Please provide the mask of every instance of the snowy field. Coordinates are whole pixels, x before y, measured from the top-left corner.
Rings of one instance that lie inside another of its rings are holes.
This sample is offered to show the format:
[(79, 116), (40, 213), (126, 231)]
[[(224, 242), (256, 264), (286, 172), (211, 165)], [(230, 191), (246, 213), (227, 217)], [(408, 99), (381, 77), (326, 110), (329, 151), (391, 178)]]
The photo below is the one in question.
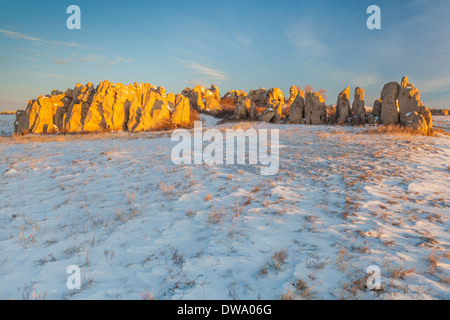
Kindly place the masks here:
[(14, 124), (16, 117), (15, 115), (1, 115), (0, 113), (0, 136), (12, 136), (14, 132)]
[[(365, 134), (366, 129), (320, 126), (244, 124), (243, 128), (280, 129), (280, 172), (274, 176), (261, 176), (254, 166), (242, 165), (206, 166), (175, 166), (169, 156), (174, 145), (168, 133), (152, 134), (115, 134), (79, 137), (39, 139), (14, 143), (10, 138), (0, 139), (0, 299), (40, 299), (138, 299), (151, 295), (156, 299), (415, 299), (450, 299), (450, 137), (440, 134), (435, 137)], [(68, 290), (66, 268), (77, 264), (82, 269), (82, 286), (80, 290)], [(367, 268), (373, 264), (380, 267), (382, 289), (375, 291), (366, 289)], [(227, 124), (218, 128), (234, 128), (236, 124)], [(441, 117), (444, 126), (450, 118)]]

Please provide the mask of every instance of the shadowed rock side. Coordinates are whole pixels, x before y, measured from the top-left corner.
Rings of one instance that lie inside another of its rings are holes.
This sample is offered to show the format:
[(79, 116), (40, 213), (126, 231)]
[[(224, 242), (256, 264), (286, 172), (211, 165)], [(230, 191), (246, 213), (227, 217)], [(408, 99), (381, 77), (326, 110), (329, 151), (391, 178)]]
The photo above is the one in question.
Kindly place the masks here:
[(351, 109), (350, 106), (350, 95), (351, 91), (350, 87), (348, 87), (339, 94), (336, 106), (336, 113), (337, 123), (340, 124), (345, 124), (347, 123), (350, 116)]

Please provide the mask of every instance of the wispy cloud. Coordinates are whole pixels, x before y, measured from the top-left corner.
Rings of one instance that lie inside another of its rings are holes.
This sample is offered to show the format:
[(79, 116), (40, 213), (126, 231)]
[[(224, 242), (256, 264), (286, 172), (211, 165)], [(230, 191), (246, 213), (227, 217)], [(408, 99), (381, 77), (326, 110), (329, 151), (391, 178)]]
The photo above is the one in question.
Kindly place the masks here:
[(225, 73), (221, 71), (210, 68), (207, 67), (195, 62), (189, 62), (187, 66), (188, 68), (192, 69), (197, 73), (206, 76), (215, 80), (227, 80), (227, 77)]
[(117, 64), (122, 63), (122, 62), (129, 63), (133, 62), (133, 60), (132, 59), (128, 59), (120, 57), (115, 59), (107, 61), (97, 65), (97, 67), (106, 67)]
[(27, 40), (42, 44), (42, 43), (47, 44), (58, 45), (70, 47), (79, 47), (79, 44), (71, 42), (51, 41), (29, 36), (21, 33), (2, 29), (0, 29), (0, 35), (15, 39), (20, 39)]
[(308, 53), (308, 55), (315, 54), (313, 55), (324, 54), (326, 51), (326, 47), (324, 44), (317, 40), (319, 37), (316, 31), (317, 29), (312, 21), (307, 19), (303, 19), (297, 22), (294, 26), (289, 27), (286, 32), (286, 36), (289, 43), (293, 46), (301, 53)]
[(70, 58), (67, 58), (63, 59), (53, 59), (52, 62), (53, 64), (62, 65), (71, 65), (73, 60)]

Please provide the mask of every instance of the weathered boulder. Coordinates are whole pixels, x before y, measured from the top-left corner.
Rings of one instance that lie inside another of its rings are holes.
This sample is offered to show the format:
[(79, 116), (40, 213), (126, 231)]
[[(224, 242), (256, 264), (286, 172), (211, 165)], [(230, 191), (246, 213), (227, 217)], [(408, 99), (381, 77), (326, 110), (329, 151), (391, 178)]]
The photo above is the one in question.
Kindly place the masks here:
[(429, 133), (429, 128), (427, 124), (424, 116), (415, 111), (409, 113), (405, 115), (403, 119), (404, 119), (403, 125), (408, 128), (410, 128), (421, 133), (425, 135)]
[(381, 105), (381, 109), (380, 118), (382, 124), (386, 125), (393, 124), (397, 124), (399, 120), (398, 109), (398, 102), (397, 102), (400, 86), (397, 82), (390, 82), (385, 85), (382, 90), (380, 100), (382, 101)]
[(268, 90), (264, 89), (258, 89), (256, 90), (251, 90), (248, 95), (248, 96), (251, 100), (256, 106), (258, 108), (267, 108), (267, 96)]
[(302, 124), (304, 123), (305, 115), (305, 101), (304, 97), (305, 95), (304, 91), (300, 91), (296, 97), (294, 101), (290, 106), (289, 117), (289, 123), (294, 124)]
[(255, 120), (257, 115), (257, 111), (256, 106), (250, 99), (247, 100), (250, 100), (250, 109), (248, 111), (250, 121), (251, 120)]
[(183, 96), (184, 95), (177, 94), (175, 97), (175, 110), (172, 114), (171, 117), (172, 121), (176, 126), (181, 127), (188, 127), (191, 125), (191, 121), (190, 108), (189, 99)]
[(269, 123), (272, 122), (276, 122), (276, 116), (278, 115), (277, 111), (271, 108), (266, 108), (261, 114), (259, 117), (259, 120), (265, 122)]
[(327, 107), (323, 98), (319, 92), (314, 92), (307, 91), (305, 99), (305, 123), (311, 125), (322, 125), (327, 124)]
[(381, 111), (382, 101), (380, 99), (376, 99), (378, 100), (375, 100), (372, 111), (372, 116), (379, 119), (381, 116)]
[(348, 87), (345, 89), (339, 94), (336, 106), (336, 119), (338, 124), (347, 124), (350, 114), (350, 97), (351, 91), (350, 87)]
[(249, 98), (241, 99), (243, 98), (239, 99), (236, 105), (234, 115), (235, 119), (238, 120), (246, 119), (249, 115), (249, 111), (251, 107), (251, 101)]
[(273, 88), (268, 91), (266, 99), (266, 104), (268, 108), (272, 108), (277, 110), (277, 111), (281, 116), (282, 110), (285, 104), (285, 100), (283, 92), (278, 88)]
[(435, 116), (448, 116), (450, 114), (450, 110), (442, 109), (429, 109), (432, 115)]
[(354, 117), (358, 124), (364, 124), (365, 122), (366, 113), (365, 108), (365, 90), (359, 87), (358, 86), (355, 90), (354, 97), (354, 101), (352, 105), (351, 113), (353, 117)]
[(418, 106), (424, 106), (420, 98), (420, 91), (416, 88), (409, 82), (408, 77), (404, 76), (402, 80), (401, 85), (399, 90), (398, 101), (400, 116), (400, 120), (403, 124), (404, 118), (407, 114), (417, 111)]
[(423, 116), (424, 119), (426, 124), (427, 124), (428, 129), (426, 133), (431, 135), (433, 132), (433, 124), (432, 115), (430, 111), (427, 107), (423, 106), (418, 106), (416, 112), (422, 116)]
[(212, 84), (211, 89), (206, 90), (203, 96), (205, 101), (205, 111), (209, 112), (210, 113), (216, 113), (221, 111), (222, 110), (221, 105), (221, 101), (219, 89), (214, 85), (213, 86)]
[(221, 106), (224, 108), (228, 108), (234, 110), (235, 107), (238, 100), (238, 99), (247, 97), (247, 93), (243, 91), (237, 90), (231, 90), (222, 97), (221, 102)]

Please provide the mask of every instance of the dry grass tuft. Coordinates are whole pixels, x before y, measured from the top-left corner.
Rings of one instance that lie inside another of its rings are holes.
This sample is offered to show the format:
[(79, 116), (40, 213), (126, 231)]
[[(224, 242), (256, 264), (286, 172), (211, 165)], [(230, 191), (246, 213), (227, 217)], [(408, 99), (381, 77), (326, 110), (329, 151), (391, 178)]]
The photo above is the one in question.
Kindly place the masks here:
[(211, 211), (208, 215), (207, 222), (211, 224), (221, 224), (226, 214), (224, 208), (216, 209), (216, 207), (214, 206)]
[[(419, 136), (424, 135), (420, 132), (403, 126), (397, 125), (389, 125), (387, 126), (382, 126), (372, 127), (365, 130), (360, 131), (359, 134), (380, 135), (380, 134), (387, 135), (408, 136), (406, 137), (415, 136)], [(431, 136), (433, 135), (432, 133)]]

